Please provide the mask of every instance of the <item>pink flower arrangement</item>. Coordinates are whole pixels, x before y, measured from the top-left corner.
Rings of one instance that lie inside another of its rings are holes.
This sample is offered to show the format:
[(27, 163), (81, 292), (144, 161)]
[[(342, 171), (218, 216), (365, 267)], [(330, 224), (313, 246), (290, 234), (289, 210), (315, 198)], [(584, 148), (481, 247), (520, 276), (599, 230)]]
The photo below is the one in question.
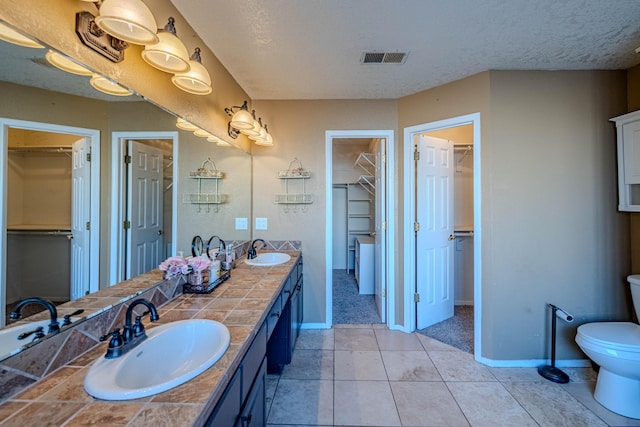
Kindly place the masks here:
[(193, 273), (201, 273), (212, 265), (211, 261), (204, 257), (200, 256), (194, 257), (187, 259), (181, 256), (176, 256), (168, 258), (159, 265), (159, 270), (166, 272), (166, 277), (169, 278), (177, 276), (181, 274), (185, 275)]

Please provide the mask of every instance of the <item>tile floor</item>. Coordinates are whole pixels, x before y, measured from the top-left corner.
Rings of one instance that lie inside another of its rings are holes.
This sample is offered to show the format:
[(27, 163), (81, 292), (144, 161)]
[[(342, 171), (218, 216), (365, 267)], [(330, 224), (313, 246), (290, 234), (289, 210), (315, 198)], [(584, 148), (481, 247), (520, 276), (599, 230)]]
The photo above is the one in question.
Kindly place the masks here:
[(423, 335), (390, 331), (383, 325), (336, 325), (332, 330), (303, 330), (297, 343), (292, 363), (285, 367), (281, 375), (269, 375), (267, 379), (267, 423), (268, 427), (293, 426), (482, 426), (498, 427), (507, 426), (640, 426), (640, 421), (619, 416), (600, 406), (592, 397), (595, 375), (591, 369), (564, 369), (573, 380), (567, 385), (554, 384), (540, 377), (535, 368), (490, 368), (474, 361), (472, 355)]

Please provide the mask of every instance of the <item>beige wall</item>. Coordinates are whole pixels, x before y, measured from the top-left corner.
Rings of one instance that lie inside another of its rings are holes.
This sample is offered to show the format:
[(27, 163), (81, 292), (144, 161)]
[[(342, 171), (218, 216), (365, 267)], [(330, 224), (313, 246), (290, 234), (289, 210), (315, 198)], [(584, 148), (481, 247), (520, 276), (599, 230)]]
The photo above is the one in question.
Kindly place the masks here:
[[(630, 112), (640, 110), (640, 66), (637, 66), (627, 71), (627, 112)], [(630, 213), (630, 233), (632, 266), (631, 273), (636, 274), (640, 273), (640, 214), (634, 213)]]
[[(399, 132), (405, 127), (477, 112), (481, 114), (481, 150), (473, 155), (481, 155), (482, 203), (482, 275), (483, 341), (482, 356), (489, 359), (540, 359), (548, 357), (548, 314), (544, 303), (551, 302), (564, 307), (578, 318), (574, 325), (591, 320), (629, 318), (624, 276), (629, 272), (627, 216), (616, 211), (615, 188), (615, 135), (607, 119), (624, 112), (625, 81), (623, 72), (486, 72), (399, 100)], [(584, 358), (574, 344), (575, 326), (560, 325), (558, 358)]]
[[(274, 148), (253, 147), (253, 217), (268, 217), (269, 230), (265, 231), (254, 231), (253, 238), (267, 238), (271, 240), (301, 240), (304, 257), (305, 290), (304, 299), (304, 321), (310, 323), (324, 323), (326, 294), (325, 259), (326, 194), (325, 185), (326, 177), (325, 134), (326, 130), (377, 130), (396, 129), (396, 101), (390, 100), (364, 101), (259, 101), (255, 103), (258, 110), (268, 112), (273, 119), (269, 121), (269, 128), (274, 138)], [(314, 201), (304, 213), (298, 208), (297, 212), (284, 212), (285, 205), (277, 205), (273, 203), (274, 194), (283, 192), (283, 185), (277, 177), (278, 171), (286, 170), (289, 163), (296, 156), (312, 175), (307, 184), (307, 191), (314, 195)]]

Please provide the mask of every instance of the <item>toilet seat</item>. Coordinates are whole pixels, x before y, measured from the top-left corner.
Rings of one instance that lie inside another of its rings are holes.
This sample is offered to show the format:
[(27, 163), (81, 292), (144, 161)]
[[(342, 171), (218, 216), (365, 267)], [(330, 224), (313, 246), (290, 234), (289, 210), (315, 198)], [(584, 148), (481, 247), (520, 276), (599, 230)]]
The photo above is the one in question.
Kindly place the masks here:
[(577, 330), (577, 338), (582, 339), (585, 343), (609, 349), (634, 353), (635, 352), (640, 353), (640, 325), (630, 322), (597, 322), (580, 325)]

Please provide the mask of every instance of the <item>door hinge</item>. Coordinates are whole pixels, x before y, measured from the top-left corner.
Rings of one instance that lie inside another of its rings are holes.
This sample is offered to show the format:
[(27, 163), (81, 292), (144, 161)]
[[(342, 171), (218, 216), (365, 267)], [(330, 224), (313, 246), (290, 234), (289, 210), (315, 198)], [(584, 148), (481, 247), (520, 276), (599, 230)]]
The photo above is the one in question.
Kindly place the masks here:
[(381, 296), (382, 298), (386, 298), (386, 289), (383, 288), (381, 292)]
[(416, 303), (420, 302), (420, 294), (418, 293), (414, 293), (414, 302)]
[(123, 223), (123, 227), (126, 231), (127, 230), (131, 228), (131, 222), (129, 220), (125, 220)]
[(383, 221), (381, 224), (381, 228), (382, 230), (386, 230), (386, 221)]
[(420, 152), (416, 150), (414, 152), (414, 160), (420, 160)]
[(414, 222), (414, 232), (418, 232), (420, 230), (420, 226), (419, 222), (415, 221), (417, 222)]
[(386, 164), (386, 154), (383, 154), (382, 157), (382, 163), (385, 164)]
[(124, 163), (127, 164), (131, 164), (132, 159), (130, 155), (125, 155), (124, 158)]
[(85, 226), (86, 230), (90, 230), (90, 222), (86, 222)]
[(88, 152), (86, 154), (86, 160), (87, 162), (91, 162), (91, 154), (92, 153)]

